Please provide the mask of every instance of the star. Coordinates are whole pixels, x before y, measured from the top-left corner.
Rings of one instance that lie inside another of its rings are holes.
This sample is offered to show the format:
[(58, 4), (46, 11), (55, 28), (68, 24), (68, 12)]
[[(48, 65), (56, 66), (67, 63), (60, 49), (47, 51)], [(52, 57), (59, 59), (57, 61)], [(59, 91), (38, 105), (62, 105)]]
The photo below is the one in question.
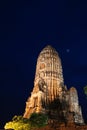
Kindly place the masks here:
[(66, 49), (66, 52), (69, 53), (70, 51), (70, 49)]

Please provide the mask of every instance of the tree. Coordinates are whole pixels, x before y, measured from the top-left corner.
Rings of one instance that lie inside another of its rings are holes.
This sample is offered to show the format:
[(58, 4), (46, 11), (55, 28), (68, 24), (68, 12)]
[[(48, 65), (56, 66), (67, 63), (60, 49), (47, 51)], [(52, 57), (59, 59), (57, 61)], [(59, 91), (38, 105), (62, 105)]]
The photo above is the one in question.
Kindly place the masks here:
[(29, 119), (26, 119), (21, 116), (15, 116), (11, 119), (13, 120), (5, 124), (4, 128), (7, 129), (21, 130), (30, 130), (31, 126), (30, 127)]
[(39, 127), (43, 127), (43, 126), (47, 125), (48, 119), (47, 115), (40, 113), (34, 113), (32, 114), (31, 114), (30, 118), (31, 126)]
[(11, 119), (13, 120), (5, 124), (4, 128), (7, 129), (22, 130), (31, 130), (33, 128), (37, 128), (45, 126), (47, 123), (47, 119), (48, 119), (46, 115), (44, 114), (38, 113), (35, 113), (31, 114), (31, 115), (29, 119), (25, 118), (24, 118), (21, 116), (15, 116)]
[(83, 88), (84, 90), (84, 92), (87, 97), (87, 85)]

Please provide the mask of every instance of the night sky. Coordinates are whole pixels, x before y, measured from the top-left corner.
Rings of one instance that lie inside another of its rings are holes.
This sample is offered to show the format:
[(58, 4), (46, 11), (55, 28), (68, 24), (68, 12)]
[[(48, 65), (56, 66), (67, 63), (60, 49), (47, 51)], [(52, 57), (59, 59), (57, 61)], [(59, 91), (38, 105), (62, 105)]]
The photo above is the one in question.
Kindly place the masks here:
[(23, 115), (25, 108), (25, 103), (33, 87), (33, 83), (35, 75), (36, 64), (37, 58), (40, 52), (45, 46), (49, 44), (53, 46), (58, 52), (62, 60), (63, 72), (65, 84), (69, 88), (72, 86), (76, 87), (78, 91), (80, 104), (82, 107), (83, 113), (85, 120), (87, 117), (87, 101), (83, 91), (83, 87), (87, 84), (87, 2), (83, 0), (34, 0), (6, 1), (3, 0), (3, 4), (0, 0), (0, 128), (15, 115)]

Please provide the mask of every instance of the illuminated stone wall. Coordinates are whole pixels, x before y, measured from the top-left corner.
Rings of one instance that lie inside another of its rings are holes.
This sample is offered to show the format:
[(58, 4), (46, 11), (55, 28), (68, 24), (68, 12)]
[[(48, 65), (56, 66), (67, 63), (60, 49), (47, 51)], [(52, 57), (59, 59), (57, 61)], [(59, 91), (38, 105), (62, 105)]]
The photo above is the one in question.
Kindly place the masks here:
[(58, 55), (58, 54), (55, 49), (50, 46), (48, 46), (44, 48), (41, 52), (38, 58), (37, 62), (36, 71), (34, 84), (34, 88), (33, 92), (36, 92), (35, 88), (38, 86), (38, 87), (40, 86), (44, 86), (42, 85), (43, 83), (45, 87), (44, 91), (45, 90), (47, 94), (46, 97), (47, 100), (52, 100), (57, 97), (60, 90), (61, 90), (60, 86), (61, 88), (61, 84), (65, 84), (63, 82), (63, 77), (62, 70), (61, 61)]

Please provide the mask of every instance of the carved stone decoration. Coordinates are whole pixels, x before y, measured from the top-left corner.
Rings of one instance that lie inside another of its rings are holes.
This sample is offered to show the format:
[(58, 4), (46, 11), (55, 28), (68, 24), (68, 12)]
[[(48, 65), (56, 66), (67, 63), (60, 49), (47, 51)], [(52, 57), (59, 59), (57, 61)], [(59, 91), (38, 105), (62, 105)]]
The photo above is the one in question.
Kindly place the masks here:
[[(77, 90), (73, 87), (69, 88), (71, 89), (69, 91), (66, 86), (64, 84), (63, 74), (61, 62), (59, 55), (55, 49), (49, 45), (45, 47), (40, 53), (37, 60), (36, 70), (34, 82), (34, 87), (30, 97), (28, 99), (26, 103), (26, 106), (24, 116), (25, 118), (29, 118), (32, 113), (35, 112), (40, 112), (48, 114), (49, 113), (51, 114), (49, 114), (52, 119), (55, 118), (58, 120), (67, 122), (76, 123), (80, 123), (80, 124), (84, 123), (84, 121), (82, 115), (81, 107), (79, 105)], [(71, 122), (70, 120), (71, 118)]]

